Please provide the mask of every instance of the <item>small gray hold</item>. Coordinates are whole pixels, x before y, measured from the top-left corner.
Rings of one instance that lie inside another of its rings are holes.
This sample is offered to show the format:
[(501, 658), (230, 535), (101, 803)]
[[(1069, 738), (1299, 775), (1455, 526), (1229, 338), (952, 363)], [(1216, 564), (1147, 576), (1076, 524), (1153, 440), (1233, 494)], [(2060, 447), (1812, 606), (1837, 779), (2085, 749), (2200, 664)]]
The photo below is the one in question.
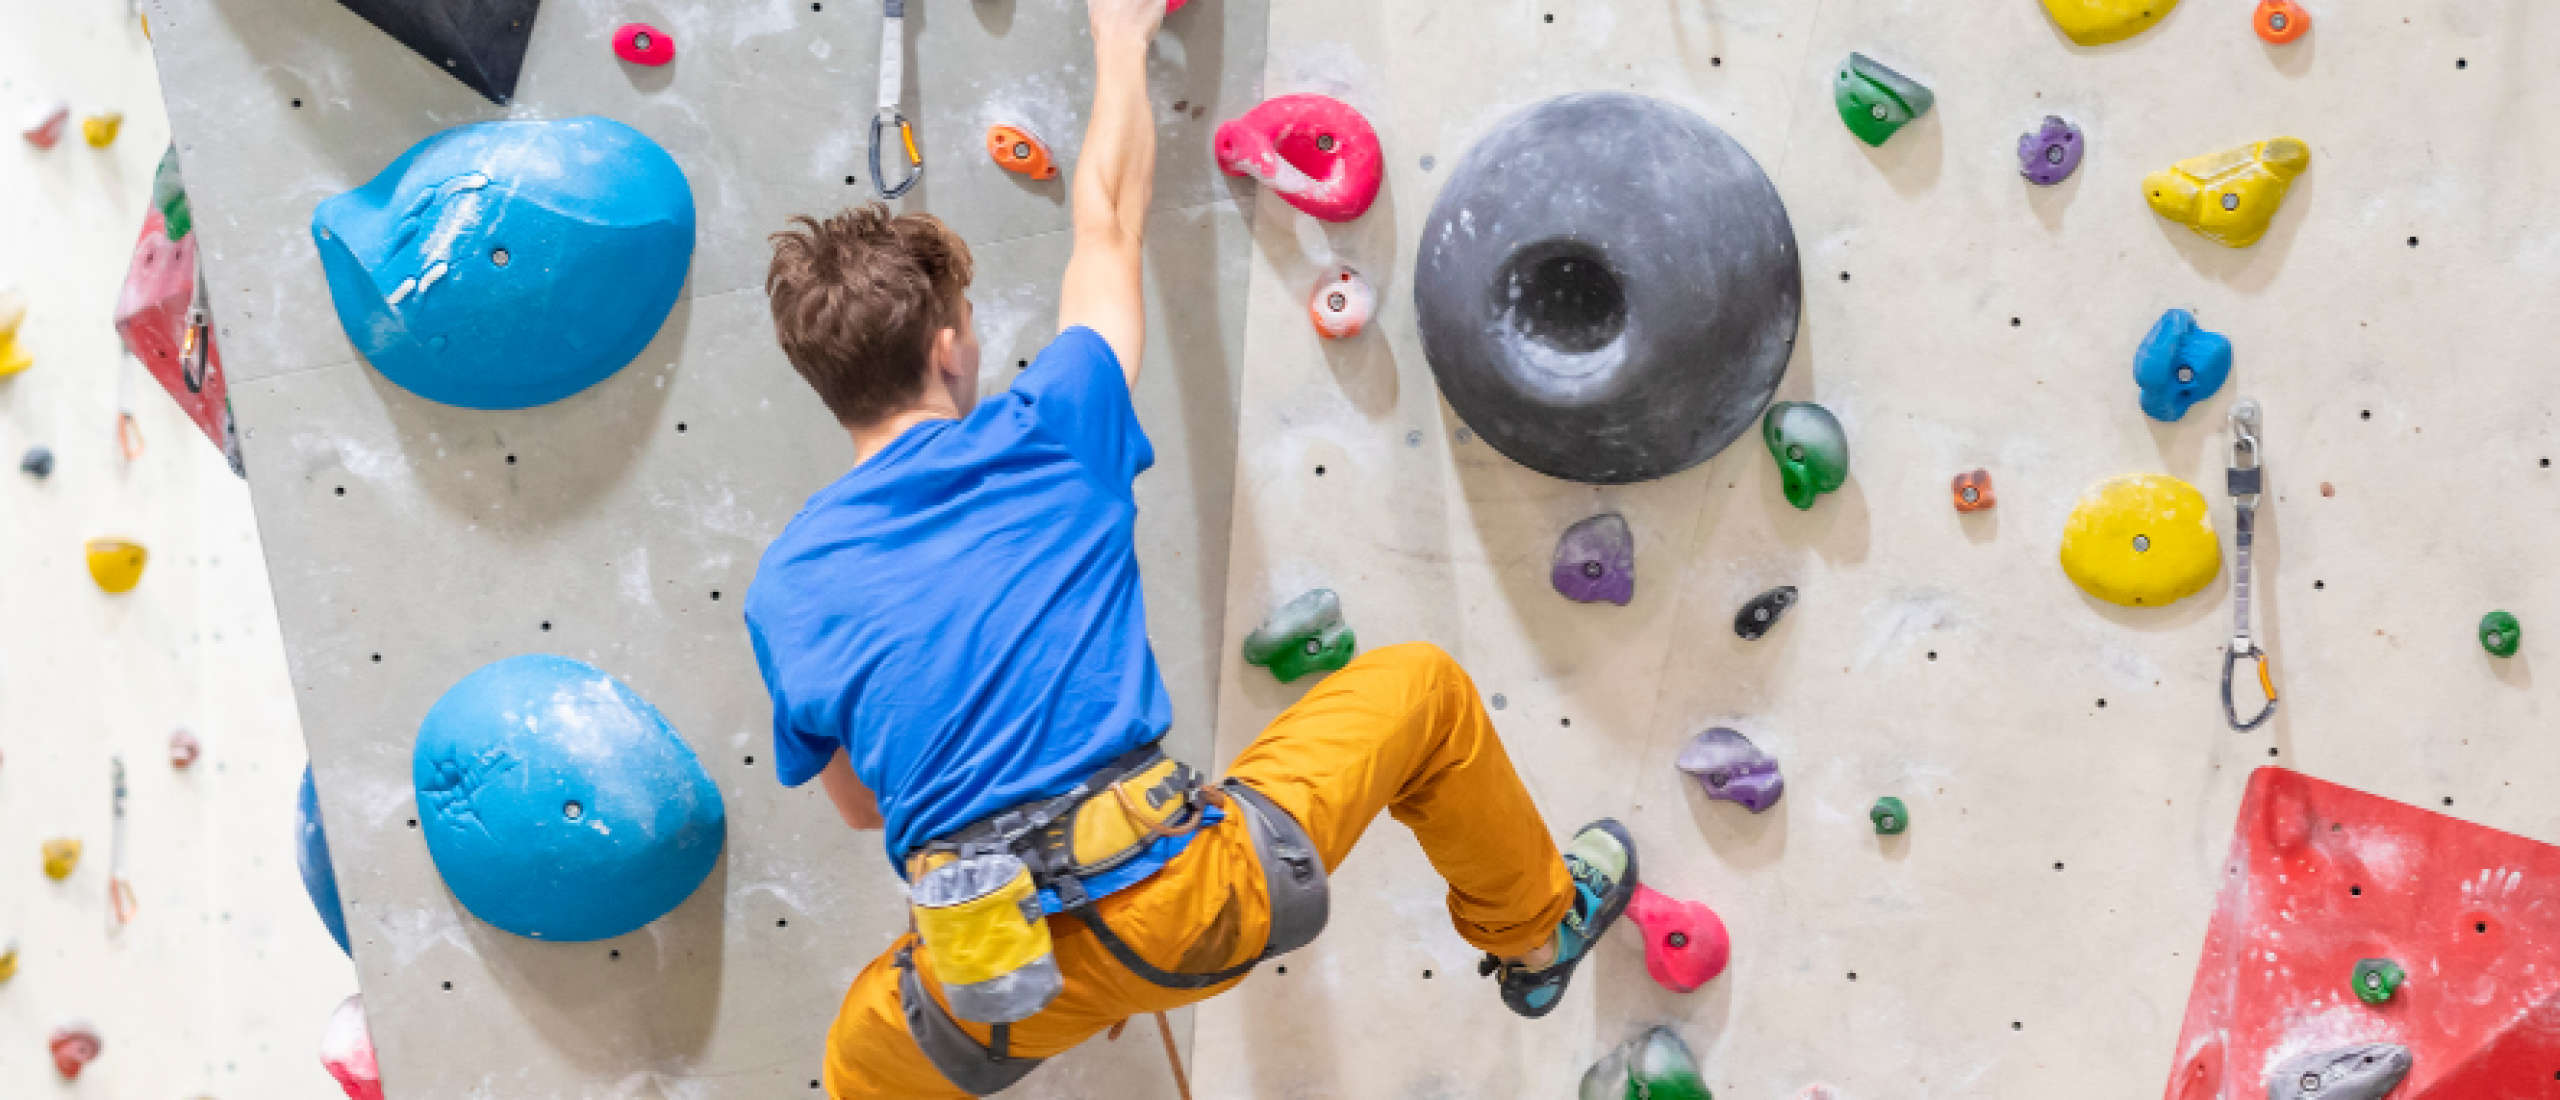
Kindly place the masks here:
[(21, 466), (22, 471), (40, 480), (48, 478), (55, 466), (55, 456), (48, 448), (41, 446), (30, 447), (22, 459)]
[(1793, 586), (1779, 586), (1758, 595), (1741, 608), (1734, 621), (1735, 633), (1744, 640), (1756, 640), (1764, 636), (1797, 601), (1798, 590)]
[(2410, 1049), (2396, 1044), (2369, 1043), (2301, 1054), (2280, 1064), (2269, 1077), (2267, 1089), (2268, 1100), (2381, 1100), (2399, 1086), (2414, 1066)]

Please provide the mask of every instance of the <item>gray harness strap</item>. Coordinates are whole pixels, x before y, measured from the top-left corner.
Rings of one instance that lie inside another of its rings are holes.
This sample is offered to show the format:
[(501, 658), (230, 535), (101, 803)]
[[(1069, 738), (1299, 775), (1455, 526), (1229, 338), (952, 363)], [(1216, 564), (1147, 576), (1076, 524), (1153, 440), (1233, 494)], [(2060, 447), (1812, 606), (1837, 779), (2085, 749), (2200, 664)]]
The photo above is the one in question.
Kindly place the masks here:
[[(1074, 877), (1061, 876), (1053, 883), (1068, 914), (1083, 923), (1118, 963), (1152, 983), (1174, 989), (1203, 989), (1238, 978), (1263, 962), (1310, 944), (1324, 929), (1329, 917), (1329, 877), (1313, 842), (1297, 819), (1248, 785), (1229, 778), (1223, 785), (1245, 822), (1265, 879), (1270, 911), (1265, 950), (1249, 961), (1214, 973), (1190, 974), (1163, 971), (1144, 960), (1091, 911), (1092, 900)], [(897, 957), (901, 1006), (911, 1037), (936, 1068), (957, 1087), (975, 1096), (987, 1096), (1012, 1086), (1041, 1063), (1041, 1059), (1011, 1057), (1007, 1051), (1010, 1030), (1001, 1024), (993, 1029), (993, 1048), (976, 1042), (925, 990), (912, 961), (912, 947), (902, 947)]]
[(980, 1044), (926, 991), (912, 961), (912, 945), (900, 947), (897, 958), (901, 1007), (911, 1037), (936, 1068), (957, 1087), (974, 1096), (986, 1097), (1010, 1087), (1042, 1063), (1042, 1059), (1009, 1057), (1004, 1048), (1009, 1045), (1009, 1025), (996, 1025), (993, 1029), (994, 1049)]

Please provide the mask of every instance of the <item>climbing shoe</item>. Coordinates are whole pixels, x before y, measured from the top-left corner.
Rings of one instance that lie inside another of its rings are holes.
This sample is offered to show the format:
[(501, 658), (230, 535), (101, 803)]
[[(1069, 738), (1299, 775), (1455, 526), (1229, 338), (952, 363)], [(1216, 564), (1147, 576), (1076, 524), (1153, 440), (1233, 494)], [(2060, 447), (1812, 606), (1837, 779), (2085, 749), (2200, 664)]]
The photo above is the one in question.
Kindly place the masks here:
[(1480, 975), (1498, 976), (1503, 1002), (1522, 1017), (1538, 1018), (1550, 1011), (1561, 999), (1574, 970), (1610, 926), (1623, 914), (1638, 881), (1635, 847), (1626, 829), (1613, 819), (1603, 819), (1582, 828), (1566, 847), (1562, 855), (1574, 888), (1574, 901), (1554, 935), (1555, 956), (1547, 965), (1534, 969), (1487, 954), (1479, 966)]

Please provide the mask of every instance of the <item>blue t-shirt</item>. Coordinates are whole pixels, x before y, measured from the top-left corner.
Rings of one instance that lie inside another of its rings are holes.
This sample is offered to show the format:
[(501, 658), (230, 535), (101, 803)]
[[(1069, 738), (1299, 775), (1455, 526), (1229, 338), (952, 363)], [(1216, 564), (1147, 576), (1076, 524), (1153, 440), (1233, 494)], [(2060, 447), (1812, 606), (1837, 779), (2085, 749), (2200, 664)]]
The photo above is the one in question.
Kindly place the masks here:
[[(1090, 329), (1076, 328), (1054, 340), (1006, 392), (983, 402), (963, 420), (924, 422), (814, 496), (766, 551), (745, 601), (746, 622), (772, 702), (777, 774), (790, 787), (815, 777), (840, 748), (884, 812), (887, 853), (903, 875), (904, 855), (927, 841), (1002, 810), (1060, 795), (1125, 752), (1159, 740), (1171, 724), (1171, 708), (1147, 638), (1134, 537), (1133, 479), (1155, 461), (1113, 349)], [(1146, 857), (1086, 884), (1098, 896), (1150, 875), (1186, 845), (1189, 837), (1160, 840)]]

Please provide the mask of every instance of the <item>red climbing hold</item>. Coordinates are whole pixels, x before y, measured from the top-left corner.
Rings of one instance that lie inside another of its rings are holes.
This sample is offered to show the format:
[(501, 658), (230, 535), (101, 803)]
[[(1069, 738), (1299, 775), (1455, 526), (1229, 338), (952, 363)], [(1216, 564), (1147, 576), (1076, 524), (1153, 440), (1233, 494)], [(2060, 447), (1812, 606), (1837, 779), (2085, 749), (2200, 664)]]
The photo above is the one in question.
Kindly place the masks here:
[(94, 1027), (84, 1021), (75, 1021), (56, 1028), (49, 1037), (49, 1047), (57, 1072), (66, 1080), (75, 1080), (86, 1066), (98, 1057), (102, 1049), (102, 1040)]
[(360, 994), (346, 999), (334, 1012), (325, 1026), (319, 1052), (324, 1068), (341, 1086), (349, 1100), (385, 1100), (374, 1046)]
[[(2262, 1074), (2297, 1054), (2372, 1043), (2395, 1044), (2414, 1054), (2414, 1065), (2392, 1100), (2456, 1100), (2549, 1095), (2560, 1058), (2560, 878), (2560, 848), (2276, 768), (2257, 770), (2245, 796), (2192, 991), (2166, 1094), (2169, 1100), (2251, 1100), (2272, 1095)], [(2364, 958), (2389, 958), (2404, 966), (2410, 978), (2387, 1005), (2367, 1006), (2349, 991), (2346, 978)]]
[(675, 53), (673, 38), (657, 28), (644, 23), (624, 24), (616, 33), (613, 42), (614, 52), (624, 61), (643, 66), (662, 66), (673, 60)]
[(1638, 883), (1625, 914), (1643, 929), (1646, 968), (1653, 979), (1666, 988), (1682, 993), (1692, 992), (1724, 971), (1730, 959), (1730, 934), (1719, 917), (1706, 904), (1673, 899)]
[(1329, 222), (1347, 222), (1362, 216), (1374, 201), (1383, 181), (1383, 156), (1378, 137), (1368, 121), (1351, 107), (1327, 95), (1293, 95), (1275, 98), (1219, 128), (1215, 137), (1216, 159), (1227, 174), (1258, 179), (1304, 213)]
[(169, 744), (169, 755), (171, 766), (183, 771), (193, 765), (201, 755), (201, 744), (192, 733), (183, 728), (172, 733)]
[(1168, 0), (1167, 9), (1167, 14), (1169, 15), (1180, 10), (1187, 4), (1188, 0)]

